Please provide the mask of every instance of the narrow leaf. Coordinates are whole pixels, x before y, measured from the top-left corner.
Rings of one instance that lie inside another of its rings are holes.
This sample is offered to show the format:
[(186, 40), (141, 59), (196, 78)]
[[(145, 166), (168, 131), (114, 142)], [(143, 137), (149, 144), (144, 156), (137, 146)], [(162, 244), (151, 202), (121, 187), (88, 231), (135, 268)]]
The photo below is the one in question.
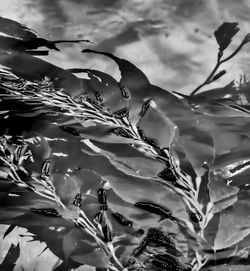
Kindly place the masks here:
[(12, 244), (8, 251), (8, 252), (4, 259), (0, 265), (0, 270), (9, 271), (13, 271), (15, 267), (16, 262), (19, 257), (20, 253), (20, 248), (18, 243), (16, 246)]
[(37, 38), (36, 32), (28, 28), (24, 25), (10, 19), (0, 17), (0, 32), (1, 32), (10, 36), (23, 39), (24, 40), (32, 39)]
[(214, 76), (211, 80), (211, 82), (218, 80), (220, 78), (228, 72), (226, 70), (222, 70), (215, 75)]
[(3, 236), (3, 239), (15, 229), (16, 225), (10, 225), (6, 231), (5, 232)]
[(234, 37), (239, 30), (238, 23), (234, 22), (233, 23), (225, 22), (214, 32), (214, 34), (216, 39), (219, 46), (220, 46), (219, 49), (221, 52), (225, 50), (231, 42), (233, 37)]
[(139, 118), (139, 114), (143, 105), (145, 97), (151, 98), (153, 94), (151, 85), (148, 79), (144, 73), (132, 63), (126, 60), (109, 53), (97, 51), (90, 49), (82, 50), (82, 53), (91, 53), (100, 54), (108, 57), (114, 61), (118, 65), (121, 75), (121, 79), (119, 83), (121, 91), (123, 98), (129, 99), (130, 121), (136, 123)]
[(250, 42), (250, 33), (248, 33), (245, 37), (242, 42), (242, 46), (243, 45), (247, 43)]

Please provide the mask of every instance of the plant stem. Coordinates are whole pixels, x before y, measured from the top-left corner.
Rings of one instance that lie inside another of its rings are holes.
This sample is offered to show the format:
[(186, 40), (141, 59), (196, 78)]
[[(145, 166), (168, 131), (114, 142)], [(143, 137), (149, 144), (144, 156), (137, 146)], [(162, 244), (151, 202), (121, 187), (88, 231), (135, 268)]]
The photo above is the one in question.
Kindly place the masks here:
[(194, 96), (200, 89), (206, 85), (211, 83), (213, 81), (211, 80), (220, 66), (222, 64), (234, 57), (237, 53), (241, 50), (245, 43), (243, 40), (241, 43), (232, 54), (222, 60), (221, 59), (222, 55), (223, 57), (223, 52), (221, 51), (218, 52), (218, 55), (217, 62), (214, 68), (210, 74), (204, 82), (193, 90), (190, 95), (190, 96)]
[(190, 95), (190, 96), (194, 96), (202, 87), (210, 83), (212, 81), (210, 81), (213, 77), (218, 69), (222, 62), (220, 61), (222, 56), (223, 56), (223, 52), (219, 51), (218, 53), (217, 62), (214, 68), (210, 74), (207, 78), (202, 84), (195, 88)]
[(237, 54), (241, 49), (244, 45), (243, 41), (236, 50), (230, 55), (226, 58), (220, 61), (221, 64), (229, 60)]

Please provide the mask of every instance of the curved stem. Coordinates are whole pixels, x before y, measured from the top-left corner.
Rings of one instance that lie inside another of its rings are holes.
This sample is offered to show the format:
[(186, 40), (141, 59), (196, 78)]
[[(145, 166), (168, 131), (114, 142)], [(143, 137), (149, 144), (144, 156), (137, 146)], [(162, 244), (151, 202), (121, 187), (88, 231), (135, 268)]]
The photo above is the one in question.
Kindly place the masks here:
[(243, 41), (234, 52), (230, 55), (222, 60), (221, 59), (223, 52), (219, 51), (218, 55), (217, 62), (214, 68), (210, 74), (205, 81), (191, 92), (190, 96), (194, 96), (200, 89), (206, 85), (211, 83), (213, 81), (211, 80), (220, 66), (222, 64), (234, 57), (237, 53), (241, 50), (245, 43)]
[(244, 45), (243, 41), (236, 50), (230, 55), (226, 58), (220, 61), (222, 62), (220, 62), (221, 64), (229, 60), (235, 56), (241, 49)]
[(190, 95), (190, 96), (194, 96), (202, 87), (210, 83), (212, 81), (210, 81), (213, 77), (221, 64), (221, 61), (220, 60), (223, 55), (223, 52), (219, 51), (217, 59), (217, 62), (215, 66), (212, 71), (204, 82), (193, 90)]

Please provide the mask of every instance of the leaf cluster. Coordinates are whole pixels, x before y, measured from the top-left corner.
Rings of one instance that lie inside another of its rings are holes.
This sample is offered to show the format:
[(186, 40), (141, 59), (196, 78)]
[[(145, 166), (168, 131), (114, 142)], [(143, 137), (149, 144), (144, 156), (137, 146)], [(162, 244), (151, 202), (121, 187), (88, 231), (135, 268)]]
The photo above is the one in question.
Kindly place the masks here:
[[(54, 49), (57, 42), (41, 39), (30, 29), (9, 19), (1, 18), (0, 31), (11, 37), (1, 43), (0, 63), (3, 67), (0, 72), (0, 119), (1, 131), (0, 154), (0, 223), (10, 225), (4, 238), (18, 226), (25, 227), (31, 234), (33, 240), (43, 242), (62, 262), (53, 270), (69, 270), (85, 264), (99, 270), (103, 268), (111, 270), (188, 270), (205, 270), (213, 265), (219, 266), (225, 263), (235, 265), (249, 262), (242, 255), (249, 241), (249, 183), (250, 153), (248, 148), (250, 139), (249, 98), (249, 83), (244, 77), (237, 83), (233, 82), (219, 89), (213, 89), (197, 94), (202, 87), (215, 81), (225, 74), (224, 70), (217, 72), (220, 65), (234, 56), (249, 40), (248, 34), (236, 51), (227, 57), (222, 58), (233, 37), (239, 30), (237, 23), (224, 23), (214, 33), (219, 46), (218, 60), (214, 69), (204, 83), (197, 87), (190, 96), (184, 95), (179, 96), (153, 85), (142, 71), (130, 62), (107, 52), (85, 49), (81, 53), (102, 55), (111, 59), (117, 64), (121, 77), (118, 81), (110, 75), (98, 70), (81, 68), (66, 70), (33, 56), (30, 52), (42, 46)], [(10, 260), (13, 267), (19, 254), (11, 247), (3, 263)], [(80, 78), (79, 73), (87, 74), (87, 79)]]

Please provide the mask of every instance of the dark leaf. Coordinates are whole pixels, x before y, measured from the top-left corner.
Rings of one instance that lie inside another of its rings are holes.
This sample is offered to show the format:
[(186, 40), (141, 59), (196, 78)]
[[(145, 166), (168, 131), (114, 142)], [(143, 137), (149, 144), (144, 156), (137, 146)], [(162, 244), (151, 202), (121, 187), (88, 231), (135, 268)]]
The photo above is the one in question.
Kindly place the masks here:
[(20, 41), (19, 44), (18, 50), (21, 49), (25, 51), (28, 50), (33, 50), (43, 46), (48, 48), (49, 49), (53, 49), (57, 51), (61, 51), (56, 47), (56, 44), (63, 43), (68, 43), (66, 42), (72, 43), (87, 42), (91, 42), (88, 40), (65, 40), (51, 41), (41, 38), (37, 38), (28, 40), (22, 41)]
[(208, 190), (209, 178), (209, 168), (204, 165), (204, 169), (208, 170), (204, 173), (204, 174), (200, 176), (200, 180), (199, 189), (198, 200), (203, 206), (207, 206), (207, 205), (210, 201), (209, 188)]
[(3, 239), (9, 234), (16, 228), (16, 225), (10, 225), (6, 231), (5, 232), (3, 236)]
[(92, 266), (100, 268), (108, 268), (109, 264), (109, 258), (105, 255), (104, 251), (98, 248), (91, 253), (84, 254), (79, 252), (79, 254), (75, 254), (71, 256), (72, 260), (82, 264), (86, 264)]
[(129, 138), (133, 139), (134, 136), (131, 134), (129, 130), (125, 129), (122, 127), (118, 127), (116, 128), (112, 131), (115, 135), (127, 138)]
[(75, 136), (79, 136), (80, 135), (79, 131), (76, 131), (78, 130), (74, 128), (69, 126), (63, 125), (59, 127), (62, 129), (62, 130)]
[(10, 19), (0, 17), (0, 32), (1, 32), (10, 36), (25, 40), (28, 40), (37, 38), (36, 32), (32, 30), (24, 25)]
[(176, 258), (168, 254), (164, 254), (166, 255), (159, 255), (157, 258), (157, 259), (152, 260), (153, 266), (154, 266), (161, 269), (159, 270), (164, 270), (179, 271), (183, 271), (187, 270), (185, 266), (181, 264), (181, 262)]
[(18, 243), (16, 246), (12, 244), (9, 249), (7, 254), (4, 259), (0, 265), (0, 270), (9, 271), (13, 271), (15, 267), (17, 259), (19, 258), (20, 252), (20, 248)]
[(220, 78), (224, 75), (225, 75), (227, 71), (225, 70), (221, 70), (221, 71), (214, 75), (214, 76), (211, 80), (211, 82), (214, 81), (218, 80)]
[[(31, 50), (37, 49), (43, 46), (47, 47), (48, 49), (52, 49), (60, 51), (55, 44), (68, 42), (73, 43), (86, 42), (90, 42), (92, 41), (82, 39), (80, 40), (61, 40), (51, 41), (41, 38), (37, 37), (36, 33), (32, 30), (23, 25), (12, 20), (6, 18), (0, 17), (0, 32), (1, 32), (9, 36), (0, 36), (0, 47), (7, 51), (16, 51), (25, 52)], [(42, 55), (46, 54), (49, 51), (43, 51)], [(32, 54), (37, 54), (36, 51), (33, 51)], [(37, 53), (40, 54), (40, 52)]]
[(220, 222), (220, 215), (219, 213), (215, 213), (212, 218), (209, 222), (205, 229), (204, 234), (204, 236), (207, 241), (209, 245), (208, 249), (213, 251), (211, 253), (213, 254), (214, 252), (212, 248), (214, 243), (215, 237), (216, 239), (216, 233), (217, 233)]
[(234, 37), (239, 30), (238, 23), (232, 22), (234, 23), (224, 22), (214, 33), (216, 39), (219, 46), (219, 48), (221, 52), (225, 50), (231, 42), (233, 37)]
[(203, 220), (202, 219), (202, 218), (200, 214), (196, 213), (191, 213), (190, 217), (193, 222), (197, 223)]
[(112, 240), (112, 236), (111, 231), (109, 227), (109, 226), (106, 225), (102, 227), (102, 230), (105, 243), (106, 242), (111, 242)]
[(56, 209), (50, 208), (45, 208), (39, 209), (31, 208), (30, 211), (37, 214), (49, 217), (61, 217), (61, 216)]
[(100, 190), (99, 188), (97, 192), (98, 196), (98, 197), (100, 204), (107, 204), (107, 190), (102, 188)]
[(159, 245), (159, 246), (163, 246), (168, 247), (174, 249), (176, 248), (176, 245), (172, 238), (167, 234), (165, 234), (160, 230), (157, 228), (150, 228), (148, 231), (147, 236), (148, 242), (153, 242)]
[(76, 231), (74, 229), (63, 236), (62, 246), (66, 262), (73, 253), (76, 249), (77, 243), (78, 245), (77, 238), (80, 236), (74, 232)]
[(26, 53), (34, 56), (47, 56), (49, 54), (49, 50), (26, 50)]
[[(238, 100), (238, 92), (236, 89), (236, 85), (234, 80), (225, 86), (221, 88), (218, 88), (212, 89), (198, 93), (194, 96), (191, 98), (197, 98), (197, 101), (193, 100), (193, 102), (198, 104), (199, 103), (205, 102), (209, 100), (218, 100), (225, 99), (225, 96), (228, 96), (228, 98), (233, 100), (236, 101)], [(198, 98), (201, 98), (199, 101)]]
[(46, 40), (45, 39), (37, 38), (30, 40), (21, 40), (16, 38), (1, 36), (0, 34), (0, 47), (2, 50), (9, 51), (26, 52), (30, 54), (45, 55), (47, 55), (49, 51), (39, 51), (34, 50), (40, 47), (44, 46), (50, 49), (54, 49), (58, 51), (60, 50), (53, 46), (53, 43)]
[[(224, 98), (226, 99), (214, 100), (208, 100), (204, 102), (200, 101), (200, 102), (197, 101), (192, 103), (192, 106), (196, 112), (198, 112), (202, 114), (207, 113), (213, 117), (217, 118), (220, 117), (240, 117), (240, 116), (244, 117), (249, 117), (250, 115), (250, 111), (242, 106), (238, 104), (234, 103), (236, 102), (231, 100), (233, 99), (228, 99)], [(207, 116), (203, 116), (204, 119)]]
[(49, 48), (49, 49), (53, 49), (57, 51), (61, 51), (55, 46), (54, 42), (46, 40), (47, 39), (39, 38), (34, 38), (36, 39), (25, 40), (27, 41), (22, 41), (19, 43), (18, 50), (19, 48), (23, 50), (23, 51), (27, 50), (31, 50), (38, 49), (38, 48), (43, 46)]
[(128, 61), (115, 56), (109, 53), (96, 51), (90, 49), (86, 49), (81, 52), (86, 53), (93, 53), (105, 55), (115, 61), (119, 67), (121, 74), (121, 78), (120, 83), (129, 89), (129, 90), (133, 91), (133, 96), (137, 97), (138, 98), (144, 94), (144, 96), (147, 96), (148, 94), (149, 89), (145, 89), (143, 93), (142, 92), (142, 87), (144, 86), (148, 86), (149, 82), (147, 78), (143, 72), (134, 65)]
[(169, 210), (156, 204), (148, 202), (138, 202), (134, 204), (136, 205), (135, 206), (144, 210), (155, 214), (160, 216), (161, 219), (173, 218), (172, 216), (172, 212)]
[(247, 43), (250, 42), (250, 33), (248, 33), (245, 37), (242, 42), (242, 46), (243, 45)]
[(97, 51), (89, 49), (86, 49), (81, 52), (86, 53), (95, 53), (104, 55), (110, 58), (116, 62), (119, 67), (121, 73), (120, 86), (122, 93), (125, 91), (128, 94), (123, 95), (131, 100), (129, 100), (130, 110), (130, 120), (136, 123), (139, 117), (140, 112), (143, 104), (146, 97), (151, 98), (152, 94), (150, 82), (149, 81), (143, 72), (134, 65), (128, 61), (124, 59), (115, 56), (109, 53)]
[(114, 212), (113, 211), (112, 215), (118, 222), (119, 223), (124, 226), (132, 227), (133, 226), (133, 222), (126, 219), (125, 217), (118, 213)]
[[(129, 118), (132, 123), (137, 123), (141, 116), (139, 116), (145, 100), (152, 99), (159, 108), (163, 115), (167, 116), (173, 123), (177, 125), (181, 131), (180, 133), (181, 137), (182, 145), (189, 156), (195, 169), (199, 170), (200, 166), (205, 162), (210, 163), (213, 159), (214, 151), (210, 147), (213, 143), (210, 133), (204, 132), (204, 128), (200, 129), (199, 125), (196, 120), (198, 118), (191, 112), (190, 108), (186, 107), (177, 97), (164, 90), (150, 84), (149, 81), (143, 72), (131, 63), (123, 59), (117, 57), (109, 53), (101, 52), (89, 49), (81, 51), (84, 53), (95, 53), (107, 56), (114, 60), (118, 64), (121, 74), (121, 78), (120, 83), (122, 87), (126, 87), (130, 91), (129, 106)], [(193, 147), (192, 144), (196, 145), (198, 157), (192, 156), (190, 152)], [(191, 130), (188, 131), (187, 127), (192, 127), (192, 133), (190, 134)], [(202, 140), (206, 144), (195, 143)], [(209, 152), (205, 151), (205, 146), (209, 148)], [(197, 133), (193, 133), (195, 129)], [(196, 136), (199, 137), (196, 141)], [(191, 138), (194, 137), (194, 140)]]

